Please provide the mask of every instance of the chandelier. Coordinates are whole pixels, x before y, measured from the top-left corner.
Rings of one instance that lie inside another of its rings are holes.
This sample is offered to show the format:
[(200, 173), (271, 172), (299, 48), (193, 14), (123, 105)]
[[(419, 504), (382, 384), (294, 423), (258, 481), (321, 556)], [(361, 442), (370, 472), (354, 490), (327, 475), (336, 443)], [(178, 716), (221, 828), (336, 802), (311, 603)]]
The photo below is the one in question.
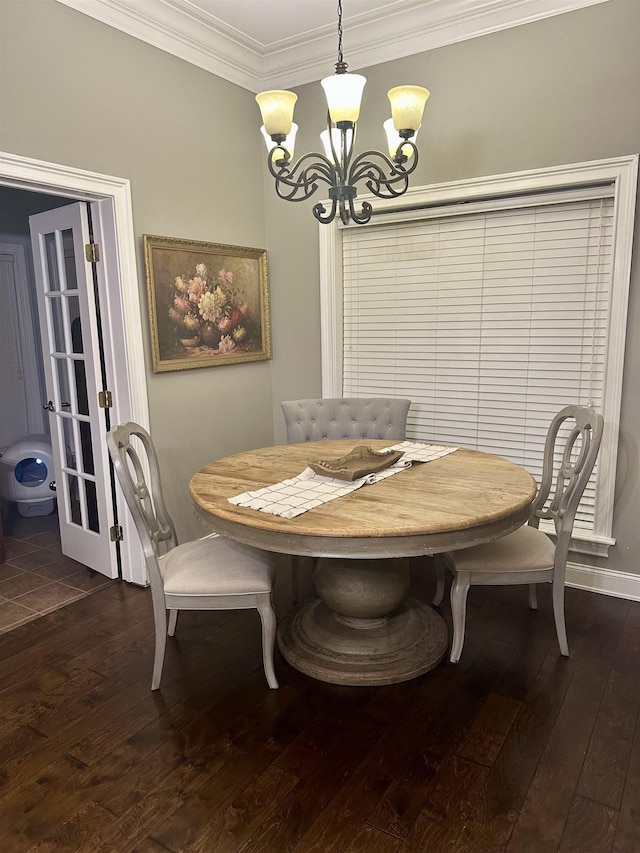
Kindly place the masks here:
[(353, 151), (362, 95), (366, 79), (363, 75), (348, 73), (342, 50), (342, 0), (338, 0), (338, 54), (334, 75), (321, 80), (328, 106), (327, 129), (320, 135), (326, 153), (307, 153), (292, 165), (297, 126), (292, 119), (297, 95), (290, 91), (265, 91), (256, 96), (262, 115), (263, 125), (261, 129), (268, 148), (267, 162), (278, 196), (289, 201), (303, 201), (313, 196), (321, 184), (328, 184), (329, 209), (321, 202), (314, 204), (313, 214), (321, 224), (331, 223), (338, 213), (343, 223), (365, 224), (370, 220), (373, 210), (372, 205), (365, 200), (356, 210), (357, 185), (361, 183), (375, 196), (388, 199), (401, 196), (408, 188), (408, 178), (418, 164), (418, 153), (414, 140), (420, 125), (429, 90), (418, 86), (399, 86), (389, 90), (392, 118), (384, 122), (389, 155), (371, 150), (353, 157)]

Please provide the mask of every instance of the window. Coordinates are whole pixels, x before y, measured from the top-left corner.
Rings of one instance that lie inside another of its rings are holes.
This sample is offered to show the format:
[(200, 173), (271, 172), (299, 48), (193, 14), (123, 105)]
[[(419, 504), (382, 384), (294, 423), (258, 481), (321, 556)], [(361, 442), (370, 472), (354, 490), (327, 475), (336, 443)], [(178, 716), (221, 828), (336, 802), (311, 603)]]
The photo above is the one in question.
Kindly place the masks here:
[(567, 402), (592, 405), (605, 414), (607, 430), (596, 471), (582, 501), (574, 535), (581, 550), (604, 554), (611, 540), (613, 496), (637, 157), (423, 189), (384, 208), (371, 225), (332, 229), (323, 243), (323, 392), (328, 396), (406, 396), (413, 400), (408, 427), (409, 437), (457, 444), (503, 455), (523, 465), (539, 479), (545, 435), (553, 415)]

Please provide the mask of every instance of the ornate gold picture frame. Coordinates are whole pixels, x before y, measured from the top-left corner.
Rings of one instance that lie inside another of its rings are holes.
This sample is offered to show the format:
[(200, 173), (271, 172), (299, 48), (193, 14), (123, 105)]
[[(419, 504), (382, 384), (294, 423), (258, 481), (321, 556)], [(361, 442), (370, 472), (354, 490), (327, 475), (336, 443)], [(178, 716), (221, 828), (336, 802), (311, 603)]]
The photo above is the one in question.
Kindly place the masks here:
[(153, 372), (160, 372), (226, 365), (236, 363), (271, 359), (271, 344), (267, 260), (266, 250), (143, 234), (153, 365)]

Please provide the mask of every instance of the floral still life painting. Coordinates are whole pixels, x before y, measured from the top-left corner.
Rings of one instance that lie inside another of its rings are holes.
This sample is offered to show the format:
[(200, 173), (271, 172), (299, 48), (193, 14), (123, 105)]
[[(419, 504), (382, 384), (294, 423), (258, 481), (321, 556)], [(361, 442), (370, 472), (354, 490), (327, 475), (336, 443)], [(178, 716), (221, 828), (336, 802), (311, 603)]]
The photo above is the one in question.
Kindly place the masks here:
[(263, 360), (271, 358), (270, 323), (266, 250), (209, 243), (149, 235), (144, 235), (144, 244), (153, 364), (153, 372), (159, 372)]

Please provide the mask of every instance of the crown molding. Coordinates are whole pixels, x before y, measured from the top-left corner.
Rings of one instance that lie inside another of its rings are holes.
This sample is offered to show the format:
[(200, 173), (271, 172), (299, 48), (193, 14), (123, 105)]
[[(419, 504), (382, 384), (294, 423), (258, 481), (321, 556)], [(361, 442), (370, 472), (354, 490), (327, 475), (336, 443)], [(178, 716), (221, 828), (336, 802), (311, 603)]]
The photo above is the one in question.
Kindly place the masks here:
[[(336, 56), (336, 35), (334, 24), (266, 45), (262, 44), (200, 8), (195, 0), (157, 0), (153, 3), (139, 3), (134, 0), (56, 0), (63, 4), (255, 93), (272, 88), (290, 87), (315, 81), (331, 72)], [(348, 48), (345, 52), (351, 71), (600, 3), (609, 0), (425, 0), (398, 0), (377, 11), (350, 17), (347, 32)]]

